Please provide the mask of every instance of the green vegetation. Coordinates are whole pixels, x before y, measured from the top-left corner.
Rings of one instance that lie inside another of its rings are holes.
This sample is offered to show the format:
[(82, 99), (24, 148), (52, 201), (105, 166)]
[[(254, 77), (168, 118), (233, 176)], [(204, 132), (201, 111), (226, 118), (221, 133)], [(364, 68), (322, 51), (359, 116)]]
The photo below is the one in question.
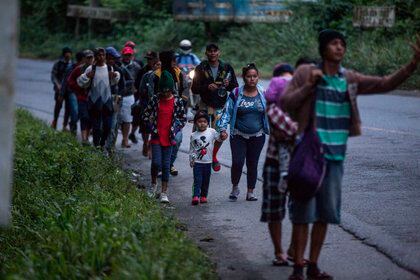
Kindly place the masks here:
[[(391, 72), (409, 61), (412, 53), (408, 43), (413, 41), (416, 33), (420, 32), (420, 10), (416, 0), (353, 0), (349, 1), (339, 0), (320, 0), (315, 3), (299, 3), (291, 0), (289, 6), (293, 13), (292, 20), (288, 23), (265, 24), (261, 23), (244, 24), (226, 23), (209, 23), (212, 36), (211, 40), (219, 42), (223, 52), (223, 58), (233, 64), (237, 71), (244, 65), (252, 61), (260, 67), (265, 77), (270, 77), (272, 68), (277, 63), (286, 61), (292, 64), (301, 56), (318, 57), (317, 42), (317, 33), (324, 28), (335, 28), (345, 33), (348, 38), (348, 52), (344, 66), (370, 74), (384, 75)], [(101, 0), (102, 5), (123, 11), (131, 14), (131, 20), (123, 22), (94, 21), (93, 34), (90, 40), (87, 31), (87, 20), (81, 20), (81, 35), (79, 39), (74, 38), (75, 19), (65, 17), (67, 0), (44, 0), (36, 1), (22, 0), (21, 38), (21, 54), (26, 57), (49, 58), (56, 58), (63, 46), (68, 45), (76, 49), (98, 46), (115, 45), (119, 49), (128, 38), (138, 43), (140, 54), (150, 49), (159, 50), (177, 47), (180, 40), (187, 38), (193, 42), (195, 52), (200, 56), (204, 56), (204, 47), (208, 39), (204, 22), (174, 22), (171, 12), (171, 0)], [(396, 5), (396, 25), (391, 28), (361, 29), (352, 27), (352, 11), (354, 5)], [(417, 74), (403, 85), (407, 88), (417, 88), (420, 83), (420, 75)], [(74, 0), (73, 4), (82, 4), (90, 1)]]
[(0, 279), (66, 279), (89, 278), (138, 279), (215, 279), (213, 271), (206, 257), (177, 228), (174, 219), (165, 215), (157, 204), (149, 199), (132, 185), (127, 175), (95, 149), (81, 146), (69, 135), (54, 131), (25, 111), (17, 110), (17, 122), (13, 206), (13, 225), (7, 229), (0, 229)]

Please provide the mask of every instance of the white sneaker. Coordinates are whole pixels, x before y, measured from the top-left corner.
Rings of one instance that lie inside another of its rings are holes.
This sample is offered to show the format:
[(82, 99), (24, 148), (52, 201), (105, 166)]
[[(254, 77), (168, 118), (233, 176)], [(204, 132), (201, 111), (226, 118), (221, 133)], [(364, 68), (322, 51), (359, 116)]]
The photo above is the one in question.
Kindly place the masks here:
[(163, 203), (169, 203), (168, 195), (167, 194), (162, 192), (160, 195), (160, 202)]
[(150, 198), (153, 198), (155, 195), (157, 188), (157, 184), (151, 184), (147, 189), (147, 193)]

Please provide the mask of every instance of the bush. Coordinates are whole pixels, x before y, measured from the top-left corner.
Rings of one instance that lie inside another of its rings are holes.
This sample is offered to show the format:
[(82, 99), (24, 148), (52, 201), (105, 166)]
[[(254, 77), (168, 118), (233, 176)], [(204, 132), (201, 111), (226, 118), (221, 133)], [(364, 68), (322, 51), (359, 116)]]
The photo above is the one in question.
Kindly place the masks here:
[(215, 278), (207, 258), (187, 239), (183, 233), (176, 230), (176, 221), (162, 212), (155, 202), (149, 199), (132, 185), (127, 175), (93, 148), (82, 147), (69, 135), (53, 131), (44, 124), (34, 119), (26, 112), (18, 110), (17, 120), (13, 207), (12, 211), (13, 223), (9, 229), (0, 229), (0, 278), (23, 279), (39, 279), (62, 278), (69, 279), (86, 278), (145, 279), (211, 279)]

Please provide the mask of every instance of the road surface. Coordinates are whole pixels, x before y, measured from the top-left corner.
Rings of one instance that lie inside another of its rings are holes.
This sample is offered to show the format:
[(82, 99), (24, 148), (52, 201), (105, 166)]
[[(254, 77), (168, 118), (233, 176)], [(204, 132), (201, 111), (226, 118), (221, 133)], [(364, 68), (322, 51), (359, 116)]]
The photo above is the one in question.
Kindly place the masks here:
[[(420, 107), (420, 98), (395, 95), (359, 96), (359, 103), (363, 124), (363, 136), (350, 139), (346, 161), (343, 191), (342, 225), (330, 227), (319, 265), (338, 279), (417, 279), (420, 275)], [(222, 171), (212, 175), (208, 205), (195, 207), (190, 206), (192, 177), (187, 154), (191, 124), (184, 128), (184, 139), (176, 165), (181, 175), (171, 178), (169, 196), (172, 202), (169, 208), (185, 225), (187, 232), (198, 245), (207, 251), (217, 266), (217, 271), (222, 279), (286, 279), (292, 268), (278, 268), (270, 265), (273, 255), (271, 243), (265, 224), (259, 222), (261, 202), (245, 202), (245, 176), (240, 180), (241, 196), (235, 204), (227, 200), (230, 190), (230, 170), (231, 156), (228, 141), (222, 147), (219, 157), (223, 164)], [(20, 59), (18, 63), (16, 87), (16, 105), (27, 109), (46, 122), (52, 121), (53, 103), (52, 85), (49, 78), (52, 62)], [(120, 150), (126, 167), (143, 174), (146, 185), (149, 178), (150, 161), (140, 155), (141, 143), (129, 149)], [(287, 248), (290, 237), (290, 222), (285, 218), (283, 247)], [(257, 195), (261, 199), (261, 172), (264, 156), (264, 151), (259, 164), (260, 179), (257, 185)], [(267, 81), (261, 83), (266, 86)]]

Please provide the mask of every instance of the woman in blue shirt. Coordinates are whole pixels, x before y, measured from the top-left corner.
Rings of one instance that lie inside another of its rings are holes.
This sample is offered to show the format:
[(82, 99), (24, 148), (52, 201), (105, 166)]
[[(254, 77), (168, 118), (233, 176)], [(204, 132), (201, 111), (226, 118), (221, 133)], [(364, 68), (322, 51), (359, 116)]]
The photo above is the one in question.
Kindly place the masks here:
[(231, 173), (232, 191), (229, 197), (232, 201), (236, 201), (240, 192), (238, 186), (242, 172), (243, 166), (246, 159), (247, 173), (247, 191), (246, 200), (256, 202), (257, 198), (253, 192), (256, 184), (259, 157), (265, 142), (265, 135), (269, 133), (269, 129), (268, 120), (266, 114), (266, 102), (263, 89), (258, 85), (259, 73), (255, 64), (251, 63), (242, 69), (242, 75), (245, 84), (239, 88), (235, 88), (229, 96), (221, 118), (218, 122), (218, 127), (220, 131), (222, 139), (227, 138), (227, 125), (230, 124), (230, 143), (232, 155), (232, 164)]

